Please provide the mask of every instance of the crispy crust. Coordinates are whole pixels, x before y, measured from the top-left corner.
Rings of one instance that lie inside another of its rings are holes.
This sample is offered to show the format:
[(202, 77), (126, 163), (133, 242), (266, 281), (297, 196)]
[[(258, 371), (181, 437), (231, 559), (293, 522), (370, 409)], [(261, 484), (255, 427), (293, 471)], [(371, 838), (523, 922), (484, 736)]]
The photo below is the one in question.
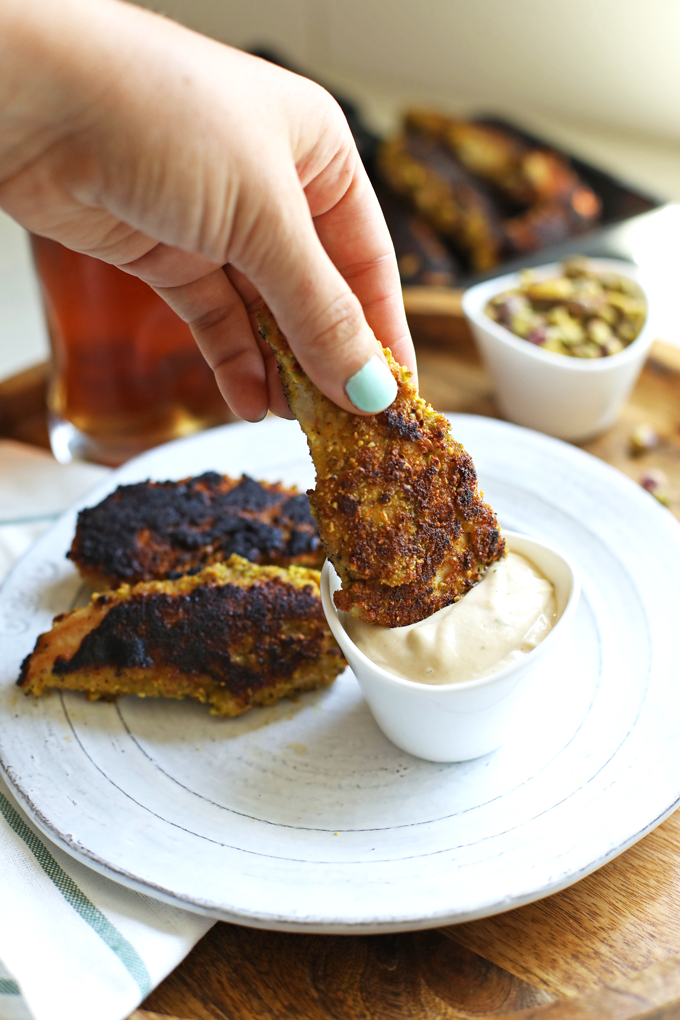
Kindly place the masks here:
[(462, 446), (451, 438), (447, 420), (420, 398), (409, 374), (384, 351), (399, 388), (396, 399), (387, 410), (377, 415), (357, 416), (338, 408), (308, 380), (269, 311), (263, 305), (258, 314), (259, 330), (275, 352), (288, 401), (307, 436), (316, 471), (316, 488), (308, 493), (322, 542), (342, 581), (342, 590), (334, 594), (337, 607), (371, 623), (394, 627), (413, 623), (456, 601), (480, 580), (487, 565), (504, 556), (504, 542), (493, 510), (481, 500), (473, 462)]
[(410, 130), (402, 136), (383, 142), (378, 152), (377, 163), (382, 179), (398, 194), (410, 200), (421, 215), (441, 234), (452, 239), (467, 253), (474, 269), (481, 271), (497, 265), (503, 240), (501, 219), (484, 186), (472, 177), (438, 138)]
[(461, 267), (439, 239), (434, 229), (426, 219), (412, 210), (406, 202), (397, 197), (388, 188), (375, 186), (376, 193), (394, 245), (402, 284), (430, 286), (451, 286), (461, 274)]
[[(437, 191), (431, 178), (436, 169), (426, 159), (405, 161), (403, 154), (410, 133), (443, 144), (472, 175), (490, 185), (513, 204), (529, 207), (505, 220), (502, 231), (506, 254), (530, 252), (591, 228), (601, 215), (601, 201), (587, 184), (581, 180), (567, 158), (550, 149), (533, 146), (510, 130), (444, 116), (428, 110), (411, 110), (404, 117), (405, 136), (390, 143), (395, 147), (395, 155), (387, 159), (387, 170), (395, 174), (406, 174), (406, 179), (393, 181), (393, 186), (401, 185), (402, 193), (409, 193), (416, 202), (430, 202), (430, 221), (446, 234), (445, 224), (434, 222), (445, 214), (447, 200), (451, 202), (451, 195), (445, 196), (440, 179)], [(476, 261), (477, 268), (484, 268)]]
[(156, 579), (175, 579), (181, 575), (227, 559), (233, 552), (259, 564), (322, 566), (323, 553), (314, 521), (310, 514), (307, 497), (278, 483), (257, 482), (247, 476), (236, 479), (210, 471), (200, 476), (176, 482), (147, 482), (119, 487), (99, 504), (79, 512), (75, 537), (69, 555), (85, 579), (97, 590)]
[(511, 131), (485, 124), (462, 120), (425, 110), (410, 110), (404, 116), (404, 129), (416, 132), (444, 143), (468, 171), (497, 188), (509, 199), (522, 204), (532, 204), (549, 200), (567, 199), (582, 182), (566, 158), (549, 149), (533, 146)]
[(176, 698), (192, 697), (210, 705), (213, 714), (235, 717), (254, 705), (271, 705), (283, 696), (331, 684), (346, 664), (324, 618), (319, 592), (319, 572), (295, 566), (285, 570), (272, 566), (259, 567), (234, 555), (228, 561), (175, 581), (155, 581), (94, 595), (89, 606), (56, 617), (50, 632), (40, 635), (33, 651), (23, 662), (18, 685), (37, 697), (50, 688), (85, 691), (90, 699), (110, 699), (130, 694)]

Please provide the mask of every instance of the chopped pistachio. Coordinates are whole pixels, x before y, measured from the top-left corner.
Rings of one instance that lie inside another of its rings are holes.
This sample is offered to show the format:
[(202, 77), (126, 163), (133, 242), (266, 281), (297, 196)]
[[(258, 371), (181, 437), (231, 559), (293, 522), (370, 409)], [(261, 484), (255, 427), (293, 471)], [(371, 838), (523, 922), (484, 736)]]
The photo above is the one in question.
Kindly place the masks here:
[(667, 486), (668, 486), (668, 479), (664, 472), (659, 469), (649, 468), (640, 480), (640, 485), (656, 498), (661, 503), (665, 506), (668, 506), (670, 502)]
[(588, 323), (586, 328), (589, 339), (600, 345), (605, 345), (612, 337), (612, 331), (608, 323), (599, 318), (593, 318)]
[(545, 349), (555, 353), (566, 354), (570, 353), (558, 336), (552, 336), (548, 335), (541, 346)]
[(572, 348), (574, 356), (582, 358), (598, 358), (602, 356), (602, 352), (599, 345), (590, 341), (585, 341), (584, 343), (577, 345)]
[(646, 309), (644, 303), (639, 299), (626, 294), (613, 292), (608, 295), (608, 303), (613, 306), (621, 312), (623, 316), (638, 321), (644, 320)]
[(565, 259), (562, 265), (563, 271), (566, 277), (576, 278), (584, 276), (589, 272), (588, 265), (588, 260), (583, 256), (576, 255)]
[(511, 331), (524, 339), (541, 323), (539, 318), (529, 305), (519, 309), (516, 313), (511, 316), (510, 325)]
[(624, 349), (624, 343), (617, 337), (610, 337), (603, 345), (603, 354), (605, 356), (617, 353)]
[(486, 308), (487, 314), (521, 338), (552, 352), (574, 357), (599, 358), (617, 354), (636, 338), (644, 325), (647, 309), (643, 294), (636, 283), (616, 273), (595, 273), (585, 257), (579, 256), (564, 261), (561, 275), (545, 279), (537, 278), (535, 271), (527, 270), (521, 272), (519, 288), (498, 294), (489, 301)]
[(639, 329), (633, 324), (629, 322), (623, 322), (619, 324), (617, 332), (622, 340), (628, 343), (632, 341), (639, 334)]
[(525, 291), (530, 300), (535, 301), (560, 301), (572, 297), (574, 293), (574, 286), (573, 281), (565, 277), (558, 277), (550, 279), (534, 282), (525, 287)]
[(604, 302), (598, 310), (598, 317), (605, 321), (610, 325), (614, 325), (618, 318), (617, 311), (609, 303)]
[(568, 347), (578, 344), (583, 341), (585, 335), (582, 327), (580, 323), (569, 315), (564, 308), (559, 307), (556, 309), (552, 309), (547, 315), (547, 319), (550, 324), (546, 330), (546, 336), (559, 339), (562, 343)]
[(630, 451), (633, 456), (638, 456), (656, 447), (659, 443), (659, 439), (658, 435), (652, 427), (647, 424), (642, 423), (635, 428), (629, 437)]

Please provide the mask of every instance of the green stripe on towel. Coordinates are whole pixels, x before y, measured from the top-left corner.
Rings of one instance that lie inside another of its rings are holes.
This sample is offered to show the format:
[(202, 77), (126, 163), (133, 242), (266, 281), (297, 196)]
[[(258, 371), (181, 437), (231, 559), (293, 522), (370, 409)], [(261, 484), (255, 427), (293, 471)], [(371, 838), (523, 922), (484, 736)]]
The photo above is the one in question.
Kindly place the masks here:
[(20, 994), (20, 990), (17, 984), (12, 979), (0, 978), (0, 995), (10, 995), (17, 996)]
[(151, 981), (145, 964), (135, 949), (96, 906), (89, 899), (58, 864), (43, 844), (27, 826), (5, 797), (0, 793), (0, 812), (13, 830), (25, 843), (41, 867), (70, 905), (118, 957), (136, 982), (144, 998), (151, 990)]

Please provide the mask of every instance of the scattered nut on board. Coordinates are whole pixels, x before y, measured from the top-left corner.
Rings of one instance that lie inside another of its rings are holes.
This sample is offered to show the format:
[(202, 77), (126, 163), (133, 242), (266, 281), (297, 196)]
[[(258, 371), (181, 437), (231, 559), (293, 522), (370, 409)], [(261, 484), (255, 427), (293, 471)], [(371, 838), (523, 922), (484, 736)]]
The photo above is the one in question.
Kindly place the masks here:
[(669, 506), (670, 500), (668, 492), (668, 478), (662, 470), (653, 468), (648, 468), (640, 479), (640, 485), (649, 492), (661, 503), (665, 506)]
[(632, 432), (629, 438), (630, 452), (632, 456), (639, 456), (658, 446), (659, 442), (659, 436), (652, 427), (645, 423), (640, 423)]

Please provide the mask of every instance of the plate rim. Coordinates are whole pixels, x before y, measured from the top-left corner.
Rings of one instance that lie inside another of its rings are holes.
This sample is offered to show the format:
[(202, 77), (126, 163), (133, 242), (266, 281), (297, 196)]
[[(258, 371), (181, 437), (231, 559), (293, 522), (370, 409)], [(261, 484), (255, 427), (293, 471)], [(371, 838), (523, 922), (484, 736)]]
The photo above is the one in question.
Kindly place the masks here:
[[(172, 892), (161, 886), (139, 880), (126, 871), (108, 865), (71, 843), (50, 827), (23, 797), (18, 798), (20, 806), (40, 832), (69, 856), (103, 877), (134, 891), (194, 914), (250, 928), (301, 934), (372, 935), (425, 930), (465, 923), (499, 915), (546, 898), (568, 888), (592, 874), (630, 848), (655, 829), (680, 806), (680, 793), (672, 804), (646, 826), (587, 866), (541, 888), (540, 892), (528, 892), (497, 901), (490, 909), (488, 903), (467, 911), (443, 911), (422, 916), (379, 920), (374, 918), (345, 922), (293, 919), (274, 913), (232, 911)], [(4, 765), (0, 760), (0, 771), (8, 779)]]

